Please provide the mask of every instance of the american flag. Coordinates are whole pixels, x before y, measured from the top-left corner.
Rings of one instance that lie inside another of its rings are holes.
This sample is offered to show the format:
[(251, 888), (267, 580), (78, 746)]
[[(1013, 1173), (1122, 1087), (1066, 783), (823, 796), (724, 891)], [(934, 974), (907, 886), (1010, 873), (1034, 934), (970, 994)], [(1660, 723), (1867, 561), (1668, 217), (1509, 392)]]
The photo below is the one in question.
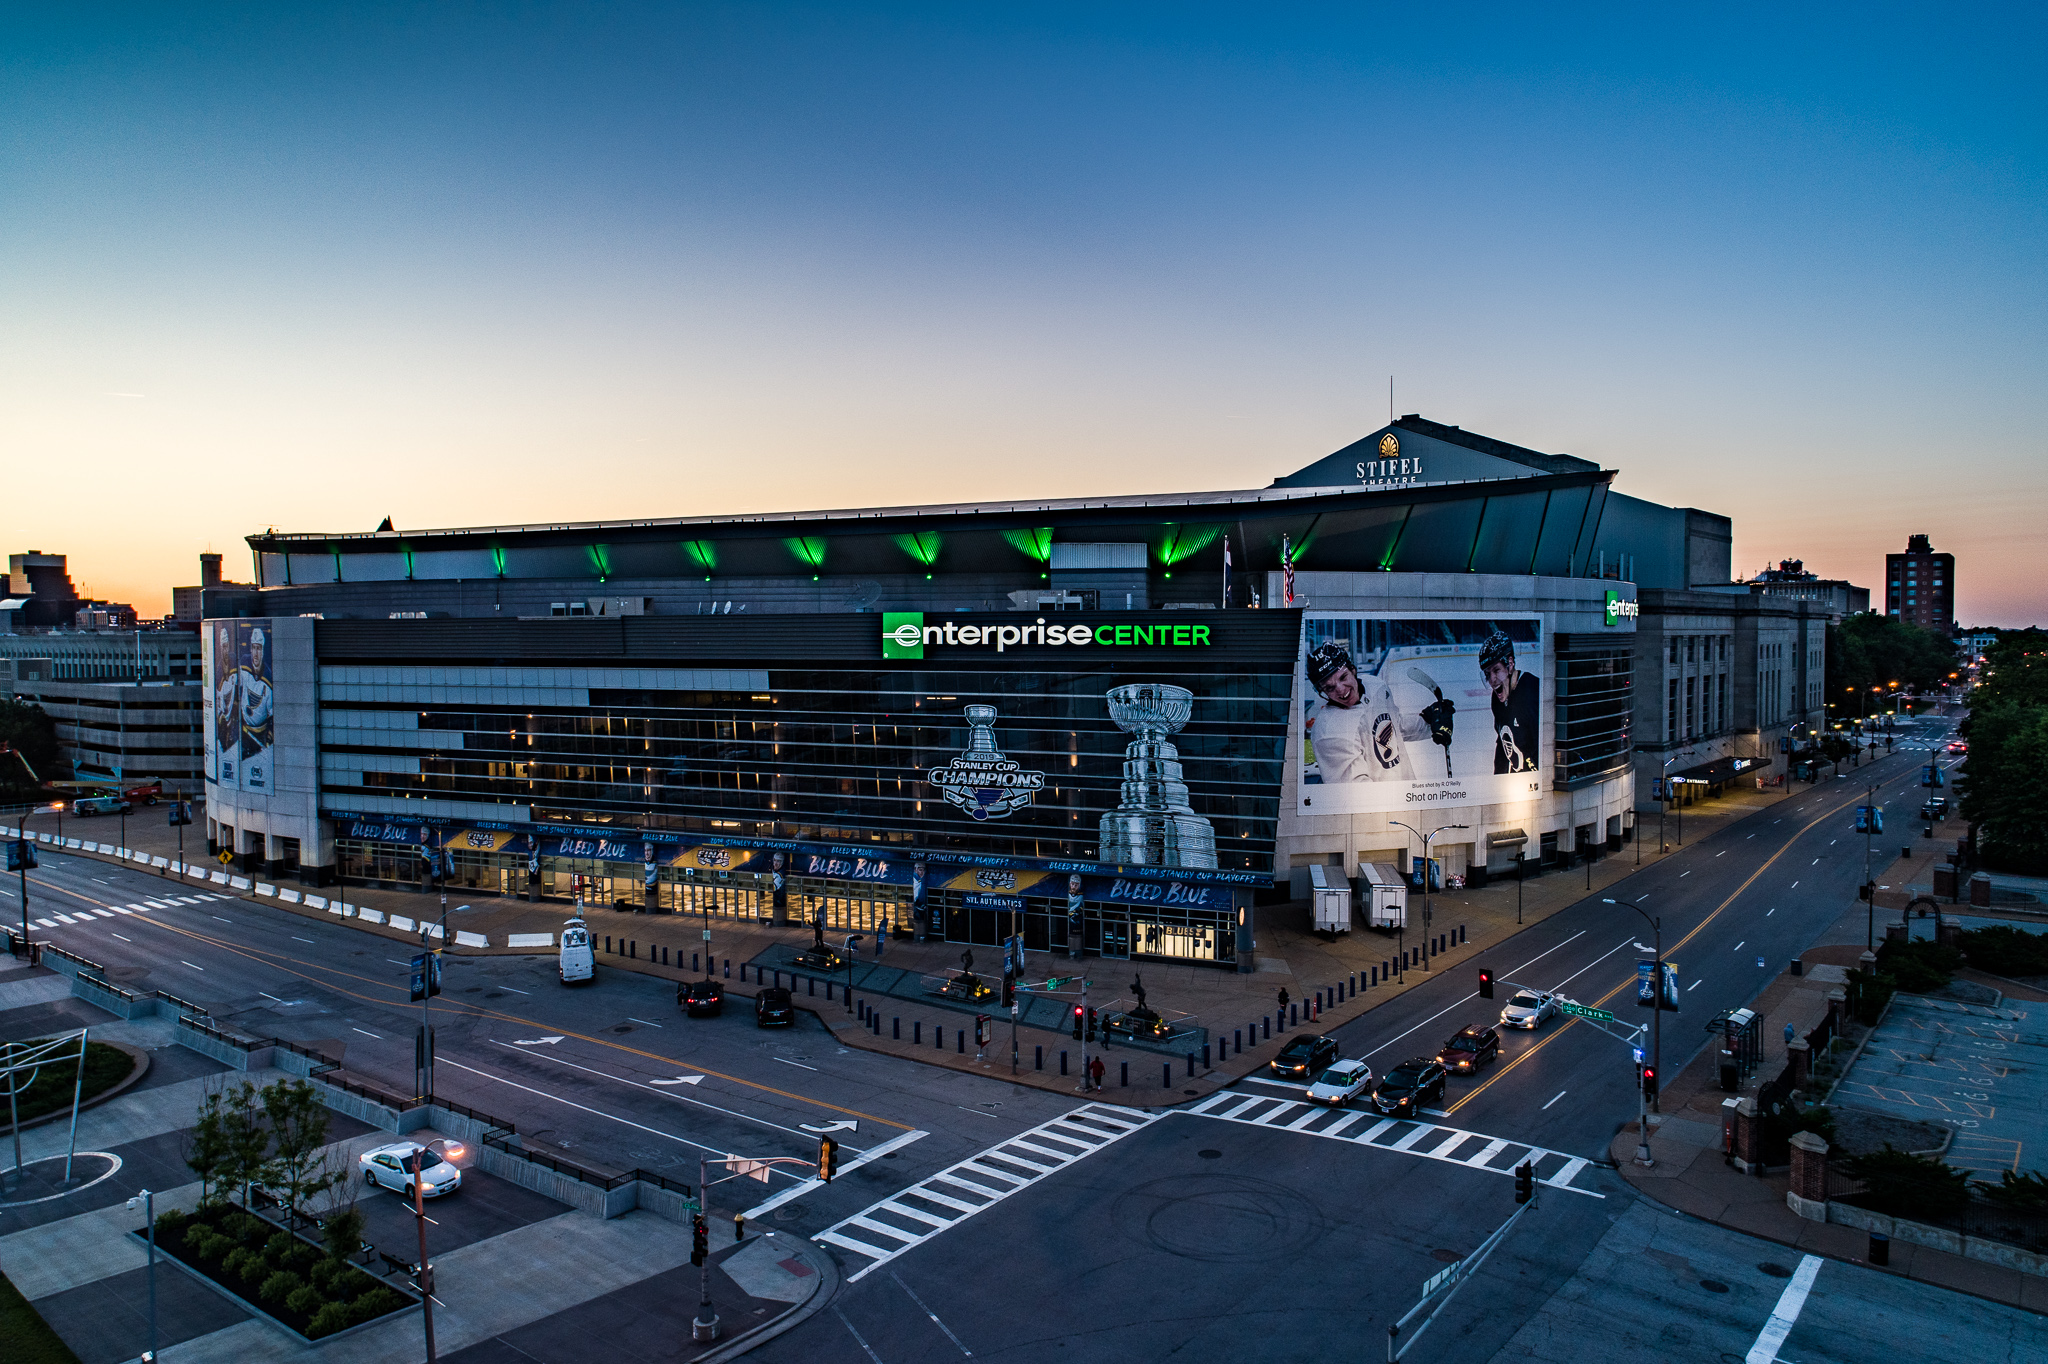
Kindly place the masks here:
[(1294, 604), (1295, 597), (1294, 586), (1294, 569), (1290, 539), (1283, 535), (1283, 591), (1284, 605), (1290, 607)]

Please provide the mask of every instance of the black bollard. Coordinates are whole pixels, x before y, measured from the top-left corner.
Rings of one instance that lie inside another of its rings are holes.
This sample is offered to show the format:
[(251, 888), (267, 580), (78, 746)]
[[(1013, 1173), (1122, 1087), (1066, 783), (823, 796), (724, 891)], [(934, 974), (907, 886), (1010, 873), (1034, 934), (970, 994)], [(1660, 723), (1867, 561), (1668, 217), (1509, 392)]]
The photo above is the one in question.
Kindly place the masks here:
[(1062, 1049), (1059, 1054), (1060, 1060), (1060, 1074), (1065, 1077), (1068, 1073), (1068, 1050)]
[(1129, 1077), (1129, 1063), (1126, 1061), (1121, 1064), (1121, 1082), (1123, 1087), (1129, 1087), (1130, 1082)]
[(892, 1016), (892, 1040), (901, 1040), (901, 1023), (900, 1016)]
[(1035, 1046), (1035, 1060), (1034, 1065), (1036, 1070), (1041, 1071), (1044, 1069), (1044, 1049), (1042, 1045)]

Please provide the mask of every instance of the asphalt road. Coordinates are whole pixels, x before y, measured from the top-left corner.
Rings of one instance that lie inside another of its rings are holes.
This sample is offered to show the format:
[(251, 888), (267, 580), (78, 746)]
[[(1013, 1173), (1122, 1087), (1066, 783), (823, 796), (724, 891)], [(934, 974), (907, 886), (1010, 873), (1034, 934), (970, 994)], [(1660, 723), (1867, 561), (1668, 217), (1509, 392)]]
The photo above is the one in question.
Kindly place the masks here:
[[(761, 1357), (899, 1360), (1033, 1353), (1092, 1359), (1216, 1358), (1241, 1349), (1280, 1359), (1383, 1352), (1385, 1327), (1449, 1259), (1469, 1254), (1515, 1207), (1503, 1166), (1521, 1144), (1551, 1152), (1541, 1173), (1557, 1181), (1432, 1332), (1428, 1359), (1491, 1359), (1564, 1289), (1638, 1200), (1597, 1162), (1635, 1109), (1633, 1062), (1625, 1045), (1583, 1024), (1556, 1022), (1533, 1034), (1509, 1033), (1501, 1061), (1453, 1088), (1427, 1123), (1470, 1135), (1398, 1149), (1401, 1130), (1361, 1143), (1225, 1115), (1225, 1106), (1167, 1115), (998, 1199), (946, 1225), (847, 1286), (825, 1311), (764, 1349)], [(818, 1126), (847, 1121), (846, 1157), (878, 1156), (771, 1213), (786, 1229), (814, 1235), (1077, 1107), (1066, 1097), (842, 1047), (808, 1014), (791, 1031), (758, 1031), (743, 1000), (721, 1019), (684, 1020), (667, 982), (601, 968), (596, 986), (570, 991), (556, 981), (553, 955), (481, 958), (450, 953), (444, 995), (435, 1001), (440, 1095), (514, 1121), (524, 1137), (606, 1169), (642, 1166), (694, 1184), (700, 1155), (813, 1156)], [(1661, 1072), (1674, 1076), (1707, 1041), (1703, 1025), (1720, 1009), (1744, 1004), (1853, 900), (1865, 854), (1852, 814), (1872, 781), (1895, 820), (1878, 848), (1915, 841), (1921, 752), (1902, 751), (1796, 793), (1522, 933), (1485, 955), (1503, 983), (1495, 1000), (1481, 1001), (1468, 963), (1335, 1030), (1345, 1054), (1386, 1066), (1434, 1049), (1463, 1023), (1493, 1019), (1514, 981), (1562, 991), (1634, 1021), (1635, 943), (1653, 940), (1634, 906), (1661, 917), (1665, 955), (1680, 964), (1681, 1013), (1665, 1015)], [(409, 1093), (418, 1006), (407, 1003), (407, 952), (394, 942), (248, 900), (205, 896), (145, 873), (46, 851), (30, 886), (37, 935), (103, 964), (115, 980), (196, 1000), (237, 1030), (341, 1050), (347, 1071)], [(768, 1185), (724, 1185), (713, 1199), (718, 1216), (797, 1185), (781, 1173)], [(1251, 1080), (1229, 1094), (1286, 1099), (1285, 1089)], [(1948, 727), (1936, 721), (1907, 740), (1925, 745)]]

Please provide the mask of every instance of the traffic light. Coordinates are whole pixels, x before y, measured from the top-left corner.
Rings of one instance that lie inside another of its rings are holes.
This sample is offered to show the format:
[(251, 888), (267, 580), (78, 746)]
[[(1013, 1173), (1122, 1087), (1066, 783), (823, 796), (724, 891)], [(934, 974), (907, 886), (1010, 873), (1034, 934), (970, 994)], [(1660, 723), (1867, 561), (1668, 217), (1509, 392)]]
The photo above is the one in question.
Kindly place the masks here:
[(821, 1180), (827, 1183), (831, 1182), (836, 1172), (838, 1144), (831, 1136), (827, 1135), (820, 1138), (819, 1154), (817, 1163)]
[(1495, 996), (1493, 971), (1482, 967), (1479, 971), (1479, 994), (1481, 998), (1492, 1000)]
[(693, 1246), (691, 1260), (693, 1266), (703, 1266), (708, 1256), (708, 1226), (702, 1211), (692, 1214)]
[(1072, 1036), (1074, 1040), (1082, 1040), (1083, 1036), (1085, 1009), (1078, 1004), (1073, 1007), (1072, 1020)]
[(1645, 1064), (1642, 1069), (1642, 1081), (1644, 1099), (1654, 1102), (1657, 1096), (1657, 1076), (1654, 1066)]
[(1533, 1197), (1533, 1164), (1525, 1162), (1515, 1168), (1515, 1201), (1519, 1205), (1528, 1203)]
[(1096, 1009), (1091, 1006), (1086, 1009), (1084, 1040), (1093, 1041), (1096, 1037), (1097, 1024)]
[(1001, 1006), (1006, 1009), (1014, 1007), (1015, 1003), (1015, 981), (1012, 975), (1006, 974), (1003, 978), (1002, 985)]

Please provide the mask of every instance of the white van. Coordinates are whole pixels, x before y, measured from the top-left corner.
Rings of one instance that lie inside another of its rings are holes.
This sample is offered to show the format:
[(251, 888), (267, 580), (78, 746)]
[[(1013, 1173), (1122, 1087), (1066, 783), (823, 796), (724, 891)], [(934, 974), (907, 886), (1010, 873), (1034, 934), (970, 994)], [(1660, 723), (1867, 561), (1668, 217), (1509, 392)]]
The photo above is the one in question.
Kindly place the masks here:
[(560, 977), (564, 985), (586, 983), (594, 980), (594, 957), (588, 928), (581, 915), (567, 920), (560, 935), (559, 968)]

